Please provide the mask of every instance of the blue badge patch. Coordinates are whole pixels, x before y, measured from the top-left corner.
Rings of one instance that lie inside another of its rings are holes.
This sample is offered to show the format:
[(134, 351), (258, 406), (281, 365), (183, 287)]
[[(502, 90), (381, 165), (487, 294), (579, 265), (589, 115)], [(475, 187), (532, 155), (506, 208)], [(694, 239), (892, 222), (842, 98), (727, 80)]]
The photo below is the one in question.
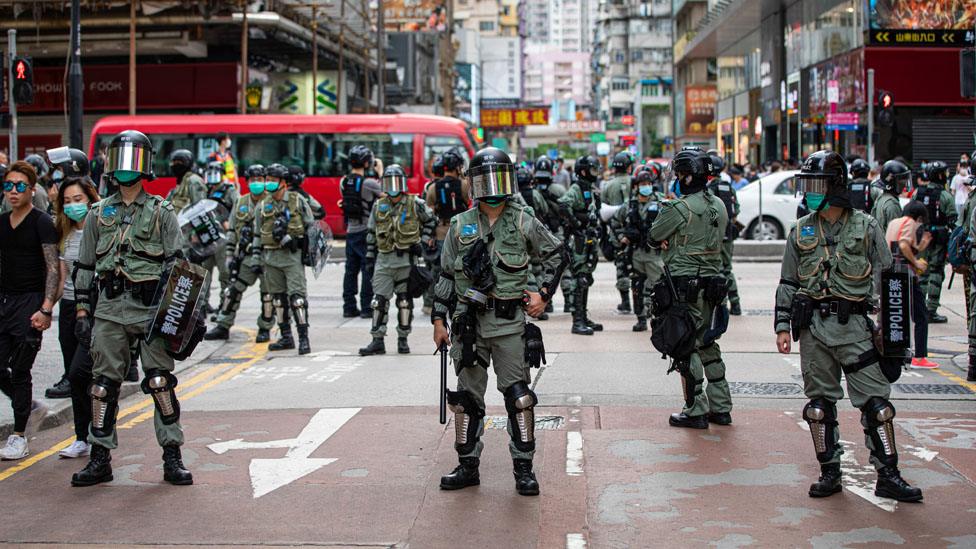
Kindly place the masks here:
[(810, 237), (815, 236), (815, 227), (811, 226), (802, 226), (801, 229), (801, 236), (806, 237)]
[(272, 204), (270, 203), (269, 203), (265, 205), (265, 211), (268, 212), (272, 211), (274, 208)]
[(647, 208), (647, 211), (658, 211), (659, 209), (659, 204), (655, 202), (654, 203), (650, 203)]
[(384, 204), (382, 203), (377, 206), (379, 211), (384, 213), (389, 211), (392, 207), (388, 204)]
[(102, 213), (103, 217), (114, 217), (116, 213), (116, 207), (112, 206), (106, 206), (102, 209)]
[(223, 196), (225, 194), (221, 191), (216, 191), (218, 192), (214, 192), (212, 196), (216, 198), (219, 198)]
[(584, 191), (583, 194), (584, 199), (590, 199), (592, 194), (590, 191)]
[(240, 212), (244, 213), (248, 212), (248, 206), (244, 205), (241, 205), (239, 209)]
[(461, 236), (472, 236), (477, 234), (478, 228), (477, 224), (467, 224), (462, 226), (461, 231)]

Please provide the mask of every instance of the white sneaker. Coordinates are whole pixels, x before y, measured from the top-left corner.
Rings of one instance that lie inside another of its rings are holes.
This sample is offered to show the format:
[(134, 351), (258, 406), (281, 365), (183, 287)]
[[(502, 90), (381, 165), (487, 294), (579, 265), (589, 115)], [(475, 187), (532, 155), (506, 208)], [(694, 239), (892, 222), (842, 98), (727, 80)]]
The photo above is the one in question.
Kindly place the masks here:
[(70, 459), (88, 456), (90, 452), (90, 446), (87, 442), (76, 440), (70, 446), (59, 451), (59, 456), (62, 458), (66, 458)]
[(31, 409), (26, 428), (25, 436), (30, 437), (38, 431), (42, 422), (47, 415), (49, 408), (45, 403), (37, 400), (32, 400)]
[(21, 459), (29, 455), (29, 451), (26, 438), (16, 435), (9, 435), (6, 446), (0, 451), (0, 460), (9, 461)]

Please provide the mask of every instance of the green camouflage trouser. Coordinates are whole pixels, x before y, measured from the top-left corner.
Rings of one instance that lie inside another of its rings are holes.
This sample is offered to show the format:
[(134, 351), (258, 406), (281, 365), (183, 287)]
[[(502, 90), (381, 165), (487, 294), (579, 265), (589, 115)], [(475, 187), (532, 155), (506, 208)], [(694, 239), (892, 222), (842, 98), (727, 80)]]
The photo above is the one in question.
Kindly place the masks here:
[[(245, 259), (241, 266), (236, 280), (231, 283), (242, 296), (246, 290), (250, 287), (258, 280), (261, 294), (268, 294), (269, 293), (266, 277), (253, 272), (251, 268), (256, 261), (250, 257)], [(235, 324), (237, 311), (240, 301), (240, 297), (238, 297), (236, 302), (228, 313), (221, 311), (218, 315), (217, 324), (228, 329)], [(259, 315), (257, 321), (258, 328), (265, 330), (272, 329), (274, 318), (265, 318), (262, 311)]]
[[(216, 253), (207, 258), (200, 264), (207, 272), (212, 274), (214, 268), (216, 267), (218, 272), (218, 279), (221, 291), (221, 295), (229, 283), (229, 273), (226, 263), (226, 251), (223, 245), (218, 245)], [(205, 288), (205, 302), (209, 303), (211, 288), (213, 280), (211, 277), (211, 284)]]
[(630, 254), (626, 252), (626, 248), (622, 246), (618, 242), (614, 244), (615, 255), (614, 262), (616, 273), (616, 289), (620, 291), (628, 291), (631, 287), (631, 267), (629, 261)]
[(945, 276), (946, 256), (946, 249), (945, 245), (932, 243), (926, 250), (922, 252), (922, 257), (928, 264), (927, 270), (921, 275), (920, 280), (921, 287), (926, 299), (926, 307), (929, 313), (935, 313), (939, 307), (942, 288)]

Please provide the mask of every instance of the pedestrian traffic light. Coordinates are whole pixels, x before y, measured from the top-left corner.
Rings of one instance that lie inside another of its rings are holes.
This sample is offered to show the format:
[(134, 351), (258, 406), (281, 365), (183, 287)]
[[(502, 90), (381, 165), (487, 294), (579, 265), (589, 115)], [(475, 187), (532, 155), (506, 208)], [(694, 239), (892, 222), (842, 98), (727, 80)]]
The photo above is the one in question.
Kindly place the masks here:
[(11, 68), (13, 80), (13, 96), (14, 100), (17, 105), (29, 105), (33, 103), (34, 97), (32, 63), (30, 57), (14, 57)]
[(877, 106), (878, 110), (878, 125), (884, 127), (891, 127), (894, 123), (894, 113), (893, 98), (890, 92), (883, 90), (879, 90)]

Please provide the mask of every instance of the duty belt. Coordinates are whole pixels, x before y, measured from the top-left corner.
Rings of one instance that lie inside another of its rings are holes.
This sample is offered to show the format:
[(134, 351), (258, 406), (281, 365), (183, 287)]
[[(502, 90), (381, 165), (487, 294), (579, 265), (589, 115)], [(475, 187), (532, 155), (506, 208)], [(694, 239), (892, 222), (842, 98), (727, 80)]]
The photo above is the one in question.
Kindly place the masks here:
[(497, 308), (511, 307), (513, 303), (521, 304), (523, 300), (521, 298), (509, 299), (504, 299), (492, 297), (489, 297), (485, 305), (485, 310), (493, 310)]
[(864, 301), (853, 301), (841, 299), (829, 299), (823, 300), (815, 301), (816, 306), (823, 318), (832, 314), (839, 314), (845, 307), (849, 307), (848, 314), (852, 314), (861, 315), (870, 313), (872, 309), (870, 305)]

